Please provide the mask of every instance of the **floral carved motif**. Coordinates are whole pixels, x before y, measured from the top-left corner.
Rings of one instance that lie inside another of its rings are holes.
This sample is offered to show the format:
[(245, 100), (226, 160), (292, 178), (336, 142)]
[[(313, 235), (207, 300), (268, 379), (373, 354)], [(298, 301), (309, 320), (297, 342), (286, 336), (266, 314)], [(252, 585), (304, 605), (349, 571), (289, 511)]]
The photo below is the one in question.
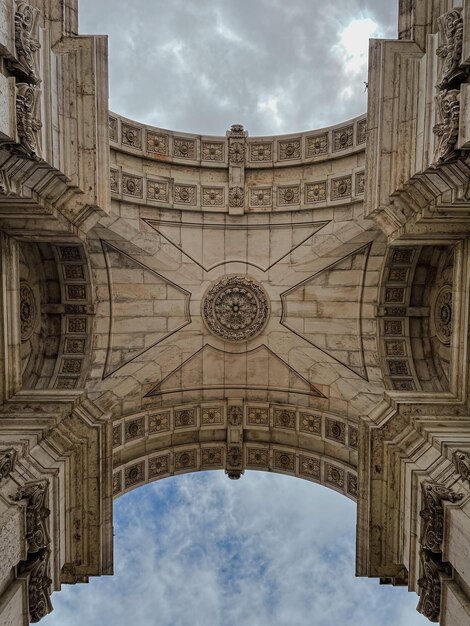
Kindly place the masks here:
[(453, 459), (455, 467), (457, 472), (461, 477), (463, 479), (470, 482), (470, 453), (462, 450), (456, 450), (453, 455)]
[(440, 484), (424, 480), (421, 484), (422, 506), (420, 512), (420, 516), (422, 520), (420, 541), (422, 548), (429, 550), (434, 553), (441, 553), (444, 534), (444, 511), (442, 502), (447, 501), (455, 503), (463, 498), (462, 494), (456, 493), (450, 489)]
[(213, 188), (203, 187), (202, 196), (203, 194), (203, 206), (223, 206), (224, 202), (224, 188)]
[(328, 133), (322, 133), (324, 134), (312, 136), (307, 138), (307, 157), (312, 157), (317, 155), (326, 154), (328, 151)]
[(229, 193), (229, 207), (244, 207), (244, 189), (241, 187), (231, 187)]
[(164, 155), (164, 156), (168, 155), (169, 151), (168, 144), (169, 146), (169, 136), (165, 134), (150, 132), (152, 131), (147, 131), (147, 151), (154, 154)]
[(25, 76), (28, 81), (36, 83), (38, 79), (36, 67), (36, 54), (40, 47), (40, 43), (34, 36), (38, 14), (38, 10), (27, 3), (20, 1), (17, 5), (14, 22), (15, 26), (15, 49), (17, 62), (11, 62), (10, 67), (14, 70), (18, 70)]
[(459, 132), (460, 110), (460, 90), (456, 89), (446, 91), (440, 91), (436, 97), (437, 107), (438, 112), (441, 122), (434, 126), (433, 131), (438, 138), (436, 154), (438, 164), (451, 160), (457, 156), (456, 145)]
[(11, 449), (0, 450), (0, 483), (3, 478), (7, 478), (14, 468), (16, 461), (17, 457), (17, 453), (14, 449), (10, 448)]
[(278, 203), (281, 205), (296, 204), (300, 203), (300, 186), (290, 186), (288, 187), (280, 187), (278, 190)]
[(207, 161), (222, 162), (224, 159), (224, 144), (217, 142), (202, 142), (202, 160)]
[(196, 159), (196, 145), (194, 140), (188, 140), (180, 138), (175, 138), (173, 144), (173, 155), (178, 158), (191, 159)]
[(334, 131), (333, 134), (333, 150), (336, 151), (347, 149), (353, 145), (353, 125), (344, 127)]
[(450, 83), (459, 78), (465, 77), (465, 71), (460, 68), (462, 53), (464, 25), (463, 27), (462, 8), (450, 11), (438, 18), (438, 24), (442, 43), (437, 50), (437, 55), (442, 59), (442, 63), (440, 77), (440, 81), (437, 86), (440, 89), (446, 89)]
[(311, 203), (325, 201), (327, 194), (327, 186), (326, 182), (320, 182), (316, 183), (310, 183), (305, 186), (305, 199), (306, 203)]
[(274, 426), (284, 428), (295, 429), (295, 419), (296, 415), (294, 410), (280, 409), (274, 409), (273, 415), (274, 419)]
[(235, 342), (248, 340), (257, 335), (262, 331), (268, 320), (270, 309), (268, 297), (260, 285), (245, 276), (233, 275), (224, 277), (211, 286), (204, 296), (202, 303), (202, 315), (205, 323), (209, 330), (215, 335), (226, 340)]
[(250, 190), (250, 205), (255, 207), (260, 206), (270, 206), (272, 203), (272, 188), (256, 188)]
[(242, 424), (243, 414), (243, 410), (241, 406), (230, 406), (228, 412), (228, 423), (232, 426), (239, 426)]
[(272, 161), (272, 143), (262, 142), (264, 143), (250, 143), (250, 160), (254, 162)]
[(48, 495), (48, 481), (41, 481), (30, 483), (19, 489), (13, 500), (17, 501), (26, 500), (26, 537), (28, 553), (35, 553), (49, 545), (50, 541), (47, 526), (47, 520), (50, 514), (50, 510), (46, 506)]
[(295, 139), (291, 141), (287, 141), (279, 142), (279, 159), (281, 160), (300, 159), (301, 155), (301, 139)]
[(245, 161), (245, 147), (244, 143), (237, 141), (231, 143), (229, 149), (229, 157), (230, 163), (239, 165)]
[(186, 204), (195, 204), (196, 198), (196, 186), (175, 185), (174, 190), (174, 199), (175, 203)]
[(331, 192), (331, 199), (336, 200), (346, 198), (351, 196), (352, 190), (352, 179), (351, 175), (346, 177), (339, 178), (337, 179), (333, 179), (332, 183)]

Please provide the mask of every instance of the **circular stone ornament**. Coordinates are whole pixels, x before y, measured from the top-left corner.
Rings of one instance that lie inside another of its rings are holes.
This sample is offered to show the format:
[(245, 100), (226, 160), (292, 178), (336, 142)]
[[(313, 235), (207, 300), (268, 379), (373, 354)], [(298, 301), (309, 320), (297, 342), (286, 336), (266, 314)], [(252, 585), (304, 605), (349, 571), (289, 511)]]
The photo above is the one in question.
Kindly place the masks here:
[(434, 308), (434, 320), (437, 336), (440, 341), (445, 344), (450, 344), (452, 329), (452, 285), (444, 285), (440, 290), (437, 296)]
[(206, 292), (202, 301), (202, 316), (207, 327), (212, 334), (227, 341), (236, 342), (246, 341), (258, 335), (264, 328), (269, 318), (270, 308), (268, 296), (262, 287), (254, 280), (242, 275), (228, 275), (215, 282)]

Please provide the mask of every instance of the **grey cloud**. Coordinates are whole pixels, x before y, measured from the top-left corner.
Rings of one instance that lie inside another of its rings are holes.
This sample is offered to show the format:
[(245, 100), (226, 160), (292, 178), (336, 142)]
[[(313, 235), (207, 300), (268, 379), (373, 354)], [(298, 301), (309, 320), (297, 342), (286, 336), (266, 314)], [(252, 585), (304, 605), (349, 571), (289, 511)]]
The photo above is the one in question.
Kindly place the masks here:
[[(244, 123), (252, 135), (298, 131), (338, 122), (363, 112), (366, 106), (363, 82), (365, 75), (354, 80), (352, 97), (344, 102), (338, 96), (348, 79), (343, 72), (341, 60), (332, 51), (342, 29), (354, 18), (369, 17), (375, 20), (384, 36), (395, 36), (397, 3), (387, 0), (338, 0), (328, 3), (318, 0), (296, 0), (290, 3), (268, 0), (138, 0), (130, 4), (121, 0), (81, 0), (80, 29), (82, 33), (104, 32), (110, 35), (110, 62), (111, 108), (123, 114), (158, 126), (211, 134), (222, 134), (234, 121)], [(279, 119), (259, 105), (277, 98)]]

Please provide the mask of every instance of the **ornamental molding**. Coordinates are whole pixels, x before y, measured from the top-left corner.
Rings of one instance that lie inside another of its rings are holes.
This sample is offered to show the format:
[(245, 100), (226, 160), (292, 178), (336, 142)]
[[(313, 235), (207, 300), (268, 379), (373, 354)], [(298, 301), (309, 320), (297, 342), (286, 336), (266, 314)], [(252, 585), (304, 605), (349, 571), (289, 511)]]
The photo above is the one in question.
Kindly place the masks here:
[(470, 453), (462, 450), (456, 450), (453, 455), (453, 459), (456, 470), (463, 480), (470, 482)]
[(215, 282), (207, 291), (202, 300), (202, 317), (209, 331), (215, 336), (228, 341), (235, 342), (247, 341), (258, 335), (264, 328), (269, 318), (270, 308), (268, 296), (262, 287), (252, 279), (241, 275), (229, 275)]
[(14, 501), (19, 501), (26, 500), (26, 536), (28, 554), (37, 553), (42, 549), (48, 547), (50, 543), (50, 539), (47, 527), (47, 521), (51, 512), (46, 505), (48, 497), (48, 481), (40, 481), (27, 484), (18, 490), (17, 494), (13, 498)]
[(422, 520), (420, 541), (421, 547), (435, 553), (441, 553), (444, 534), (444, 515), (443, 500), (454, 503), (463, 499), (463, 494), (456, 493), (443, 485), (429, 481), (423, 481), (421, 484), (422, 506), (420, 512), (420, 516)]
[(8, 477), (14, 469), (16, 463), (17, 457), (17, 452), (12, 448), (0, 450), (0, 483), (4, 479)]

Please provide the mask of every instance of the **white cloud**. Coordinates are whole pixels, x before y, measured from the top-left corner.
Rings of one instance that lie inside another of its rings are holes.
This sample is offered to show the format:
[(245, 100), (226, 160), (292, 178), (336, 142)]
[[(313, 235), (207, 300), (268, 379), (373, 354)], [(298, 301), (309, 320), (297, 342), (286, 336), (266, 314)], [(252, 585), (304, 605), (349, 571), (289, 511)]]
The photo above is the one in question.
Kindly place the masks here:
[(238, 482), (229, 481), (220, 471), (208, 474), (188, 475), (162, 481), (130, 493), (119, 500), (115, 508), (116, 573), (114, 578), (92, 580), (88, 586), (64, 587), (62, 592), (52, 597), (57, 610), (44, 620), (45, 626), (144, 626), (157, 623), (161, 626), (289, 626), (304, 623), (320, 626), (334, 626), (347, 623), (375, 626), (416, 626), (427, 623), (414, 609), (418, 598), (399, 589), (380, 587), (376, 581), (354, 578), (354, 541), (355, 505), (344, 497), (318, 486), (286, 476), (249, 472)]

